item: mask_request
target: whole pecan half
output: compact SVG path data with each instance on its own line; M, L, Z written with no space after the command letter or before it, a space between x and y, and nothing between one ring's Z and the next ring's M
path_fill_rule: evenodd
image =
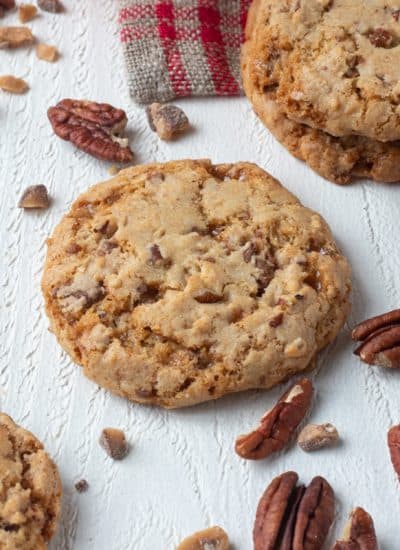
M332 550L378 550L378 544L373 521L371 517L363 508L357 507L351 512L349 520L344 530L342 539L336 542Z
M253 533L254 550L321 550L334 518L334 493L327 481L320 477L314 478L306 489L303 485L297 486L298 476L295 472L286 472L273 480L264 493L258 505Z
M48 117L57 136L72 143L78 148L95 157L106 161L123 163L131 161L133 157L127 140L117 136L126 127L127 119L124 111L107 104L81 100L64 99L55 106L48 109Z
M243 458L256 460L264 458L275 452L281 450L288 444L300 422L303 420L311 404L313 393L313 387L311 383L308 379L303 379L298 382L282 395L277 404L262 417L258 428L246 435L239 436L236 441L235 448L236 453Z
M391 428L388 432L388 436L387 437L391 460L394 468L400 480L400 425L396 425Z
M400 368L400 309L396 309L384 314L366 320L355 327L352 332L352 339L358 341L362 342L353 353L360 357L365 363L389 368Z

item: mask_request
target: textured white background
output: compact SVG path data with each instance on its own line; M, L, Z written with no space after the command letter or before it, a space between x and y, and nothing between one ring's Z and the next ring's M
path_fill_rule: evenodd
M294 446L279 456L256 463L243 461L233 453L234 437L249 430L283 390L241 394L186 410L168 412L132 404L115 397L87 381L61 350L48 330L39 286L47 237L76 196L94 182L108 178L107 164L94 160L53 136L46 115L47 107L66 96L107 101L127 110L132 144L138 162L208 156L216 162L247 160L257 162L278 178L308 206L317 210L328 220L340 244L352 263L354 275L353 311L349 323L400 305L399 187L364 182L341 188L321 179L283 150L257 120L245 99L198 99L182 102L195 130L172 145L161 142L149 129L142 109L135 106L128 96L116 26L117 6L114 0L66 1L66 15L43 14L30 25L40 40L58 45L63 57L56 65L38 61L32 50L0 51L0 73L11 73L26 79L32 88L24 97L0 93L0 361L1 409L39 436L60 467L64 488L63 509L60 528L51 546L51 550L148 550L173 549L183 536L214 523L228 530L235 550L250 550L254 514L260 494L275 475L294 468L306 483L316 474L323 474L335 488L338 503L335 533L339 533L352 506L362 505L373 515L383 550L400 549L400 487L390 464L386 444L387 428L400 420L400 374L366 367L353 357L348 327L320 359L318 371L313 377L318 392L311 421L335 423L344 439L339 448L307 455ZM123 427L133 448L124 462L111 462L97 443L103 426ZM54 201L49 211L30 213L15 208L23 187L37 183L46 183ZM77 495L72 484L83 476L91 484L87 494ZM13 22L16 15L9 15L5 22Z

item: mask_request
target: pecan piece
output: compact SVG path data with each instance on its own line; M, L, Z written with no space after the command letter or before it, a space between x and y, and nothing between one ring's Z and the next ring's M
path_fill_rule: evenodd
M215 526L201 531L197 532L186 538L180 543L176 550L229 550L230 546L228 537L225 531L221 527Z
M40 9L51 13L59 13L63 11L63 6L59 0L38 0L38 5Z
M373 521L371 517L363 508L357 507L351 512L349 520L344 530L342 539L336 542L332 550L378 550L378 544Z
M23 193L19 201L18 206L19 208L30 209L44 209L48 208L50 203L46 186L44 185L33 185L26 188Z
M258 505L253 532L254 550L321 550L334 518L334 494L329 484L321 477L314 478L306 489L303 485L297 487L298 475L294 472L288 472L274 479L264 493Z
M70 142L78 148L99 159L114 162L129 162L134 157L126 139L117 136L125 128L127 121L125 112L108 104L98 103L90 101L80 100L64 99L55 106L48 109L48 117L57 136Z
M298 437L298 444L304 451L309 452L325 447L333 445L337 443L339 436L337 429L331 424L328 423L320 425L314 424L309 424L303 428Z
M113 428L105 428L102 432L100 439L100 444L109 456L115 460L122 460L128 453L128 446L126 441L124 432L122 430Z
M391 427L388 433L387 437L391 460L395 471L400 479L400 424L395 426Z
M262 417L258 428L246 435L242 435L236 440L235 449L236 453L243 458L255 460L264 458L275 452L282 450L289 442L298 426L304 418L311 404L313 393L313 387L311 383L308 379L302 379L286 392L282 395L277 404Z
M35 40L33 35L30 29L27 27L18 26L20 27L0 27L0 48L17 48L23 46L32 44Z
M189 121L183 110L176 106L172 105L165 105L158 103L153 103L147 107L146 112L150 128L157 133L160 138L168 141L174 139L177 135L182 133L188 129L189 125Z
M201 289L197 291L196 291L194 295L193 296L196 301L202 304L209 304L221 302L223 298L221 295L209 289Z
M75 483L75 488L78 493L82 493L87 491L89 489L89 485L87 481L85 479L81 479Z
M377 28L369 33L368 37L372 45L376 47L383 48L390 48L393 42L393 38L392 34L388 31L382 28Z
M366 320L355 327L352 332L352 338L362 342L353 353L360 356L361 360L368 364L391 368L400 368L400 309L398 309Z

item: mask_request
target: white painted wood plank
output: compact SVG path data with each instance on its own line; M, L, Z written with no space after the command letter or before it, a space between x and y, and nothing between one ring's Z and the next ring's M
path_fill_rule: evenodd
M78 3L66 0L67 14L58 17L44 14L30 25L41 40L58 45L63 57L54 65L37 61L33 51L0 52L0 71L27 78L32 90L23 97L0 94L0 258L0 406L41 438L61 469L65 493L61 525L51 550L155 550L171 548L186 534L217 522L227 529L237 550L250 550L254 513L259 497L273 476L291 468L297 470L305 482L322 473L334 486L339 502L334 535L340 532L348 512L354 505L362 505L373 515L383 550L399 550L400 487L390 466L385 434L390 424L400 422L400 378L397 373L369 369L354 359L347 329L321 357L319 371L313 375L318 393L312 421L333 422L344 437L342 446L309 456L294 446L274 459L255 463L241 461L233 451L234 437L248 430L283 390L236 395L183 411L164 411L131 404L112 396L85 379L48 333L39 287L47 236L76 196L91 184L108 177L107 167L53 137L45 110L64 96L81 97L107 101L128 110L133 147L139 162L208 157L217 162L244 160L255 161L283 182L306 205L323 213L352 264L354 275L354 307L349 323L400 305L398 237L400 228L399 187L361 183L342 188L322 180L278 145L257 119L245 99L196 99L180 101L196 130L173 144L160 142L147 126L143 110L132 103L127 93L122 56L117 37L117 4L112 0ZM101 429L107 425L123 427L133 446L130 456L121 463L111 463L97 443ZM23 187L35 183L46 183L55 201L49 211L42 213L23 213L15 207ZM78 496L72 484L82 476L91 484L88 493ZM11 15L3 23L16 20Z

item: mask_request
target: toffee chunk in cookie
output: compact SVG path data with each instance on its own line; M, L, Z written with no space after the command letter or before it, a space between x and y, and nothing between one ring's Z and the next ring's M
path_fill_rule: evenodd
M59 516L62 490L61 483L57 468L45 451L41 443L29 432L15 424L9 416L0 413L0 477L1 483L0 506L0 548L6 550L46 550L48 542L54 534Z
M92 380L115 393L136 401L170 407L186 406L250 388L268 388L307 368L318 351L334 338L342 326L348 313L350 284L348 263L338 249L327 225L319 215L305 207L277 181L255 165L246 163L213 166L210 161L186 161L139 166L122 171L114 178L93 187L79 198L57 227L48 242L48 252L42 285L52 329L61 344Z
M319 6L318 14L323 12L324 1L318 2L313 1L302 3L301 12L296 11L297 2L286 0L282 2L272 2L268 0L253 0L248 16L246 28L246 39L242 52L242 74L245 91L256 113L271 132L293 155L304 161L319 174L335 183L346 184L359 177L369 178L379 182L400 182L400 141L379 141L363 135L353 135L348 131L343 131L344 137L337 137L318 128L317 124L311 120L312 105L309 106L309 118L297 116L293 112L300 101L283 101L283 83L285 68L290 62L292 44L291 39L295 40L296 33L289 39L288 35L290 26L277 23L290 18L297 19L307 6L311 7L307 17ZM329 94L321 92L321 88L311 80L312 85L323 102ZM329 110L329 122L333 123L338 113ZM351 116L340 114L340 119L347 123L351 120ZM337 5L341 3L336 1L325 5ZM350 101L345 101L346 106L350 106ZM333 134L335 129L328 128ZM303 96L294 94L299 98Z

